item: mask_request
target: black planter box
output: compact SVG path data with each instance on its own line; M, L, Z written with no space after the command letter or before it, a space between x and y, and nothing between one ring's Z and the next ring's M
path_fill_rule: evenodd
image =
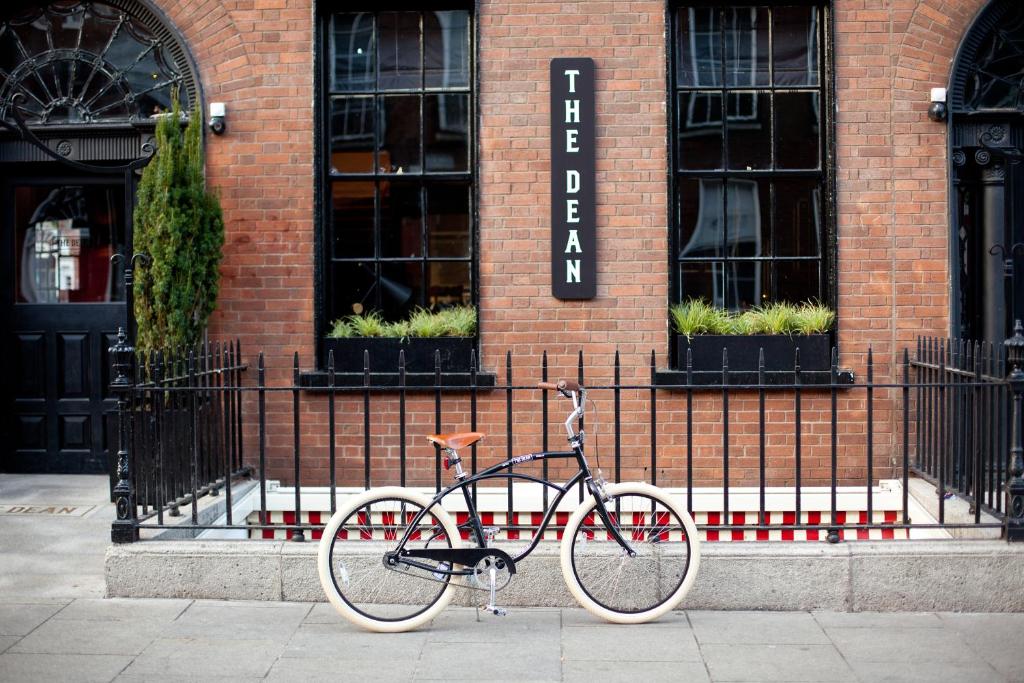
M399 352L404 351L406 373L435 373L435 352L440 352L441 373L469 373L471 352L476 348L476 340L472 337L437 337L433 338L328 338L323 341L323 370L327 368L328 353L333 351L334 365L336 373L364 373L364 351L369 351L369 366L372 373L399 373Z
M831 366L831 335L825 334L808 335L695 335L689 339L681 334L677 338L677 362L679 371L685 371L687 366L687 349L692 352L693 372L721 372L723 363L723 349L728 353L729 372L758 372L759 351L763 348L766 372L794 372L795 350L800 349L800 366L802 372L816 372L829 371Z

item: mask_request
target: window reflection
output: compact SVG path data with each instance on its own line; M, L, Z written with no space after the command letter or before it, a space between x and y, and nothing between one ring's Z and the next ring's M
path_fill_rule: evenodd
M820 45L822 6L731 6L680 7L675 14L675 140L676 204L679 299L696 296L733 310L778 300L803 300L823 297L825 284L822 274L822 215L824 129L821 123L822 102ZM802 287L796 285L798 277L805 277ZM780 257L805 259L783 262Z
M329 88L330 179L333 201L330 223L333 265L328 309L334 317L375 310L394 320L418 306L436 307L472 301L472 172L471 15L466 10L339 13L330 18L328 59L331 66Z
M109 257L124 248L123 189L116 186L84 185L20 186L14 190L15 239L15 299L17 303L51 304L124 301L123 288Z

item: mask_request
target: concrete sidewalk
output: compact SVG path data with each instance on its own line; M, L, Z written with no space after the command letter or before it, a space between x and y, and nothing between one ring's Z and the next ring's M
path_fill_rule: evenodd
M131 599L15 600L8 595L0 604L0 681L328 680L343 681L465 680L512 681L878 681L883 680L1024 681L1020 660L1024 637L1024 614L736 612L677 612L657 623L630 627L602 624L580 609L520 609L503 618L482 614L479 624L472 609L451 608L423 630L397 635L370 634L351 627L324 604Z
M110 542L110 530L115 511L110 500L108 476L102 475L38 475L0 474L0 599L98 597L105 596L104 557Z
M104 599L103 561L113 514L106 477L0 475L0 682L60 681L307 680L356 681L454 680L523 681L772 681L927 680L1024 682L1024 614L769 612L677 612L654 624L628 627L603 624L580 609L513 608L504 619L483 614L479 624L472 609L451 607L428 627L410 634L374 635L351 627L325 604L294 602L232 602L205 600Z

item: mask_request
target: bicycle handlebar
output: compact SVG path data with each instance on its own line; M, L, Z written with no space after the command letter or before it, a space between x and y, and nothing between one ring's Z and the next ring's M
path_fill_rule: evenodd
M558 381L557 383L545 382L538 383L538 388L548 390L553 390L573 392L580 392L581 386L578 382L563 379Z

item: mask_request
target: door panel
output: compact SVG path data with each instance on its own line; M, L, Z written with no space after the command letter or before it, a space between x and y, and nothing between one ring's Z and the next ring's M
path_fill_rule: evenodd
M8 336L17 364L17 380L4 400L13 407L10 438L4 439L0 470L19 472L104 473L108 471L106 416L116 408L108 389L107 350L125 316L122 270L109 263L110 254L124 250L127 238L124 180L119 177L56 177L38 176L7 177L3 185L4 271L9 274L0 292L4 299L4 317L10 321Z

